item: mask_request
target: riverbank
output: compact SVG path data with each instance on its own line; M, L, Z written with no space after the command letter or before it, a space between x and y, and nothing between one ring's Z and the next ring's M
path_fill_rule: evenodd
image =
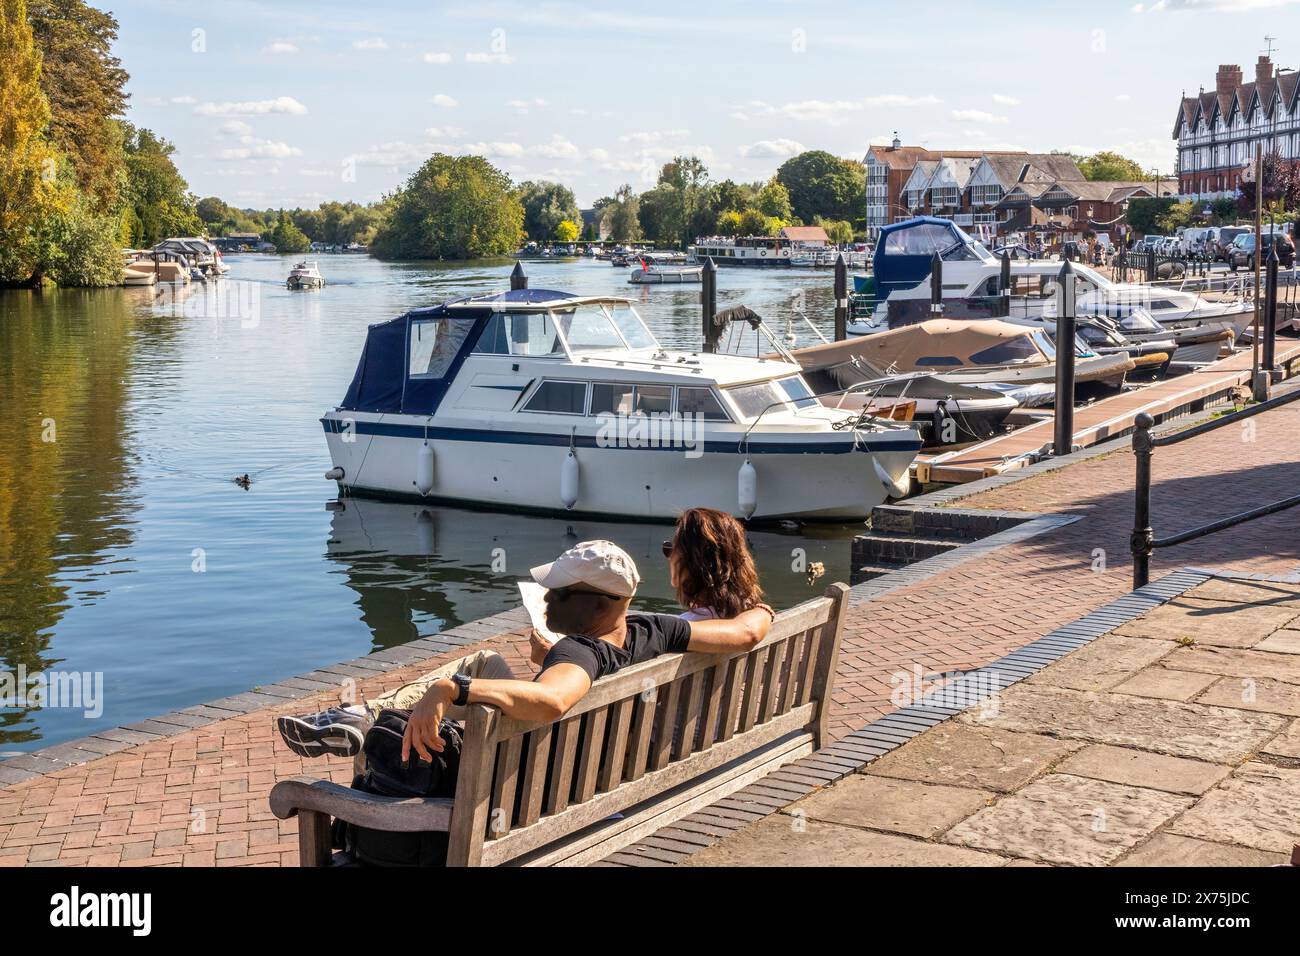
M520 669L527 667L521 617L509 613L216 702L86 741L0 764L11 771L0 792L0 864L80 863L150 865L293 865L297 857L294 821L276 822L265 802L277 779L308 773L347 783L351 765L343 760L302 761L278 741L273 716L327 704L347 680L371 697L482 642L501 651ZM841 741L892 710L899 677L981 667L1129 593L1127 537L1131 521L1132 456L1122 447L1086 452L967 487L939 502L958 509L1008 512L1031 520L943 557L853 587L831 716L832 735ZM1161 530L1187 527L1275 497L1294 482L1294 463L1300 456L1300 410L1293 406L1259 416L1251 466L1243 469L1238 442L1198 439L1162 450L1156 465L1155 524ZM1190 564L1283 575L1300 564L1300 553L1283 513L1157 554L1153 576ZM786 801L844 775L852 768L836 765L786 773L803 783L782 788ZM766 814L725 808L712 827L729 833ZM724 800L734 808L744 793Z

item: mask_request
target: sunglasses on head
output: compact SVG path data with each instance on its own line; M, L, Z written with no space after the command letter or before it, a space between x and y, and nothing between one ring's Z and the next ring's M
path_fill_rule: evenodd
M662 552L664 557L668 557L672 554L674 543L672 540L666 540L662 542Z

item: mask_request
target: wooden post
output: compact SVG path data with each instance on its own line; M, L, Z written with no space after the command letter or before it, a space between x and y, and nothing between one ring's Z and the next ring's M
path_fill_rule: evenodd
M842 251L837 256L834 266L834 295L835 299L834 322L834 341L844 341L847 337L848 311L849 306L848 291L848 266Z
M849 589L843 583L834 583L825 590L824 596L834 601L829 618L822 627L816 660L808 662L808 666L815 668L811 687L819 688L815 721L812 730L814 735L813 746L816 751L830 743L829 718L831 703L830 689L837 669Z
M515 266L510 276L510 288L512 291L528 289L528 279L521 262L517 261Z
M1001 258L1000 266L999 289L1001 299L998 313L1002 318L1010 317L1011 293L1011 264L1009 251L1004 249Z
M714 325L714 320L716 313L716 281L717 267L710 255L705 261L702 271L701 301L702 307L703 353L716 353L718 332Z
M1271 378L1275 368L1275 351L1278 286L1278 271L1280 263L1277 253L1277 248L1270 237L1271 246L1266 273L1262 364L1264 373Z
M942 284L942 276L943 270L942 261L937 253L933 253L931 264L930 286L931 296L930 319L937 319L942 317L943 310L942 301L943 297Z
M1150 523L1150 504L1151 456L1153 447L1150 429L1154 423L1152 415L1141 411L1135 418L1132 445L1136 460L1135 497L1135 519L1130 541L1130 548L1134 563L1133 584L1135 590L1149 583L1150 559L1152 550L1153 532Z
M1070 454L1073 442L1073 418L1075 391L1076 282L1073 268L1068 258L1063 264L1058 277L1059 293L1055 343L1056 349L1056 389L1054 407L1055 440L1054 452L1057 456Z

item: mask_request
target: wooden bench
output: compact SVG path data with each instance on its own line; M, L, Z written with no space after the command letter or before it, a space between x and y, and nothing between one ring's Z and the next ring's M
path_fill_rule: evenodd
M529 865L582 865L601 858L827 744L828 717L848 588L836 583L815 599L778 614L766 638L753 649L727 656L692 653L667 655L635 665L599 681L566 715L553 722L520 721L482 704L469 707L455 799L403 799L367 795L332 782L302 777L277 782L270 795L271 809L280 820L298 815L301 865L322 866L331 864L330 824L332 816L369 828L404 832L449 831L448 866Z

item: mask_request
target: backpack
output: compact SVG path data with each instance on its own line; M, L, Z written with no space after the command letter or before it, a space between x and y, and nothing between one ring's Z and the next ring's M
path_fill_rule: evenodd
M366 758L367 771L353 779L352 788L366 793L395 797L454 797L463 740L460 724L444 719L439 731L445 745L442 753L432 752L432 763L426 763L412 753L409 765L401 762L401 745L411 711L385 709L380 712L373 726L368 730L362 748ZM336 819L333 824L332 841L335 848L345 851L358 864L376 866L445 866L448 846L448 833L439 831L423 832L392 832L362 827Z

